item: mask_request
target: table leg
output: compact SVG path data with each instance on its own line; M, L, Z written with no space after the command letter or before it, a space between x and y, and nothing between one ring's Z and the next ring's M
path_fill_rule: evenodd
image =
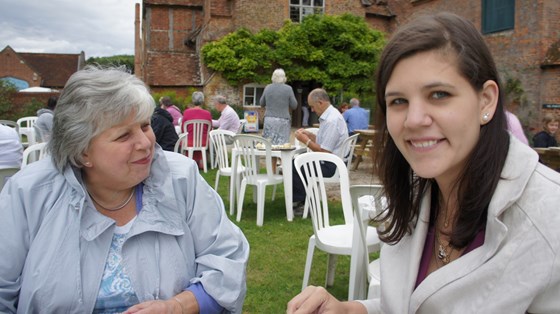
M281 154L282 163L282 167L284 186L284 191L286 211L287 219L289 221L293 221L293 211L292 192L293 194L292 187L292 159L294 155L294 151L282 151Z
M230 215L234 215L235 213L235 195L236 191L237 173L237 167L238 161L237 154L235 150L236 149L232 149L232 172L230 178L230 188L229 192L230 210Z

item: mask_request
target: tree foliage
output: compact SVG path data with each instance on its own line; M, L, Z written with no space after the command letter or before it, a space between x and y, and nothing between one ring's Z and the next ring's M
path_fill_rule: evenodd
M134 73L134 55L114 55L116 56L104 57L91 57L87 59L86 64L98 65L106 67L109 66L114 67L118 67L125 66L128 72L132 74Z
M384 33L371 29L362 18L348 14L339 16L317 15L307 16L302 23L294 23L287 21L281 29L275 32L265 28L254 35L246 29L241 29L224 37L218 41L209 43L201 49L205 64L211 69L220 72L232 85L252 82L265 83L270 82L270 75L274 69L280 67L286 70L289 81L317 81L327 90L337 92L341 90L359 94L372 92L373 86L374 74L381 51L385 43Z

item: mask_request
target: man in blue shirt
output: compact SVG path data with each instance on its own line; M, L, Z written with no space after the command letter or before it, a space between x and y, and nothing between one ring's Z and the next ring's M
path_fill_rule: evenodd
M356 98L352 98L350 101L351 108L347 110L343 113L343 118L347 124L348 130L349 135L353 135L355 130L368 129L369 125L369 113L364 109L360 107L360 101Z

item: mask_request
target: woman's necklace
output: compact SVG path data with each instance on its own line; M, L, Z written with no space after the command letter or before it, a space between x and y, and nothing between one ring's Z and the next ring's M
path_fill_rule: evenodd
M450 261L452 251L453 253L453 248L450 244L449 241L445 246L442 242L440 237L440 233L439 229L436 223L435 238L438 246L438 248L436 256L443 264L443 265L447 265ZM444 229L445 231L449 227L449 223L447 210L447 206L445 206L446 209L444 215ZM440 206L441 208L441 203Z
M109 208L103 205L93 197L93 196L86 187L88 194L95 204L99 205L102 209L109 211L117 211L125 207L132 199L136 189L134 187L131 192L131 193L127 199L121 204L115 207L111 208Z
M448 243L447 245L443 245L443 244L440 238L440 232L437 230L435 231L436 235L436 241L438 245L438 250L436 256L443 264L443 265L447 265L450 261L450 257L453 250L453 247Z

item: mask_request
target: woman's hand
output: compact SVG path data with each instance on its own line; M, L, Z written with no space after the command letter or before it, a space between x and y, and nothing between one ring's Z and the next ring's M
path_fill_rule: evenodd
M360 302L342 302L338 300L333 296L323 287L308 286L303 291L288 302L286 314L303 314L312 313L317 314L340 313L367 313L366 309Z
M123 314L130 314L134 313L145 314L151 313L158 314L168 314L181 313L182 310L179 303L172 299L164 301L165 300L156 300L143 302L133 306L126 310Z

